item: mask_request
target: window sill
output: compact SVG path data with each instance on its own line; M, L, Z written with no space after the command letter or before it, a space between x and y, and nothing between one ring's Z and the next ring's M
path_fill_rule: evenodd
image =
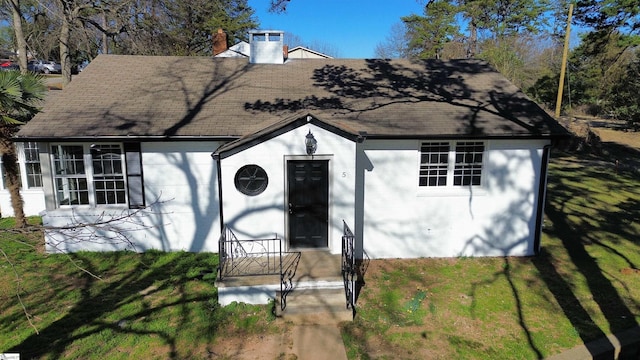
M454 197L483 196L487 196L487 190L481 186L471 187L456 187L450 186L444 187L419 187L417 191L417 197Z
M108 210L112 210L110 209L118 210L129 209L129 208L128 204L120 204L98 205L92 205L85 204L81 205L58 205L57 208L62 210L67 209L85 209Z

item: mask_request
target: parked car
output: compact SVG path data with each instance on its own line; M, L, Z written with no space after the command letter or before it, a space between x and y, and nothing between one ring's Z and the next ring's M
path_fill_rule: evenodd
M7 62L2 62L0 65L0 70L4 71L13 70L20 70L19 65L10 61L5 61Z
M77 68L79 73L80 72L81 72L88 66L89 62L88 60L84 60L83 62L79 64Z
M50 74L51 73L61 73L61 65L53 61L33 60L28 63L28 70L38 73Z

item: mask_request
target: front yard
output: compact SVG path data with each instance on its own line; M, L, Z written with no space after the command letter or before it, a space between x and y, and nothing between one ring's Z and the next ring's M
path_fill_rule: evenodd
M640 321L640 181L637 172L617 169L611 160L555 154L551 164L545 226L541 255L529 258L467 258L370 261L358 302L358 312L354 322L343 325L342 332L350 359L446 359L543 358L610 333L636 326ZM40 233L14 234L4 230L0 236L0 269L0 352L20 352L24 358L128 359L133 358L184 359L234 358L229 353L220 353L220 343L235 349L268 342L269 337L280 337L288 328L274 319L269 306L233 305L223 309L217 306L214 279L218 256L211 254L168 253L81 253L68 256L43 254ZM9 229L12 219L0 219L0 228Z

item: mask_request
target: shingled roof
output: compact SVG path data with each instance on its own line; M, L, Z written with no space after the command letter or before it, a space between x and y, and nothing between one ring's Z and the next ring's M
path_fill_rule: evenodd
M446 137L551 137L565 134L564 129L518 89L486 63L474 60L438 61L320 59L290 60L283 64L251 64L244 58L171 57L100 55L30 122L23 126L17 139L67 140L136 138L215 138L234 139L257 133L297 114L309 114L325 123L352 134L366 132L368 137L413 138Z

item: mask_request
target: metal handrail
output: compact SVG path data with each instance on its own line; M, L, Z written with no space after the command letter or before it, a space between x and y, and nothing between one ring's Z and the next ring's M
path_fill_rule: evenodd
M342 252L342 273L345 290L346 304L347 309L354 309L355 303L357 274L356 269L356 261L354 249L355 249L355 236L344 220L343 221Z
M219 242L219 277L222 281L223 277L232 276L278 275L282 273L282 249L281 240L277 235L273 238L267 239L260 239L242 240L238 239L231 229L225 226L221 235Z
M286 308L286 297L293 289L293 279L301 256L301 252L283 252L282 239L276 236L270 239L262 239L242 240L238 239L231 229L225 226L221 234L219 241L219 279L223 281L224 277L243 276L280 275L281 310ZM287 258L286 265L283 254L292 256Z

